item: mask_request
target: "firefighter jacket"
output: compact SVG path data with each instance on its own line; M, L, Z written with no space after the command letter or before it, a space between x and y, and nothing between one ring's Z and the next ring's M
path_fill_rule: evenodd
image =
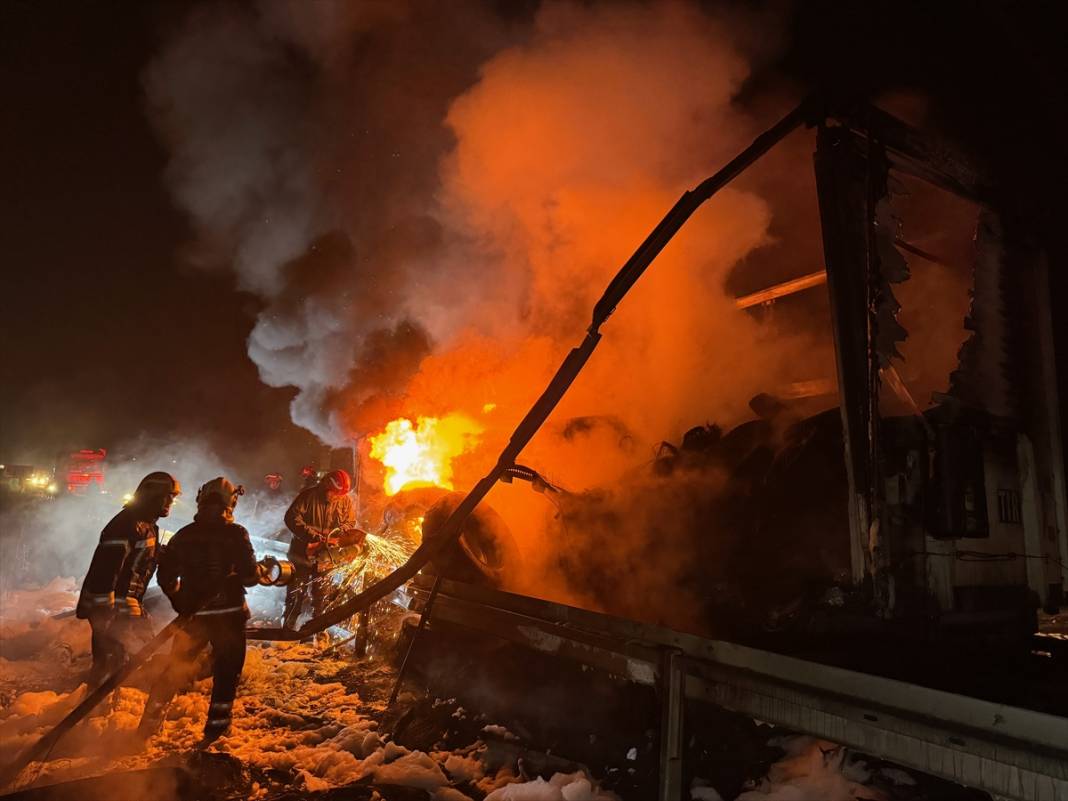
M203 510L197 513L193 522L179 530L170 541L160 559L158 582L179 615L194 613L198 617L241 612L247 619L249 613L245 598L245 588L257 584L256 560L247 530L216 509L214 513Z
M81 589L76 611L78 617L84 620L94 613L115 611L136 616L143 616L142 598L157 566L158 546L158 527L154 521L144 519L133 507L125 507L103 529Z
M285 524L292 533L293 537L288 553L290 560L300 564L311 564L317 562L318 553L309 553L308 546L318 540L317 532L328 533L336 528L347 529L356 528L356 514L354 501L350 495L330 496L321 487L312 487L299 493L289 508L285 516Z

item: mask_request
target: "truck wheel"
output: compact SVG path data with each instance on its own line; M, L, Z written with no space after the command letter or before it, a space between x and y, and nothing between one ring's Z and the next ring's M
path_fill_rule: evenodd
M445 551L427 565L428 571L457 581L499 587L503 584L506 575L516 570L519 564L519 551L515 541L503 520L493 509L482 503L475 509L466 522L459 539L447 547ZM465 497L463 493L455 492L442 497L427 510L423 523L423 538L426 542L433 538Z

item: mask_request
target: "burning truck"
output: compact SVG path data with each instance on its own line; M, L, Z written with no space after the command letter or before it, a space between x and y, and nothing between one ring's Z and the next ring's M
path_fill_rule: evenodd
M385 496L396 499L386 518L411 531L412 556L403 566L293 632L261 628L254 636L298 638L336 624L404 586L424 567L439 577L418 594L424 622L445 577L656 624L902 678L920 675L940 688L1026 705L1034 687L1002 680L1035 647L1039 612L1062 604L1066 559L1063 467L1044 258L1028 238L1011 206L962 155L868 104L832 109L810 100L769 131L718 175L683 197L611 283L587 331L470 494L434 497L451 486L456 466L486 450L475 447L488 428L469 414L395 418L367 442L369 456L381 464ZM600 339L599 326L698 205L804 121L816 128L816 179L827 267L821 276L761 290L762 304L827 284L838 389L816 382L750 400L754 419L725 430L713 424L693 427L678 446L665 442L651 461L590 489L569 490L516 460L580 373ZM947 259L909 240L907 218L892 212L906 182L915 197L928 190L964 199L971 226L968 301L955 365L926 410L914 398L924 381L902 368L898 359L907 315L908 262L946 267ZM582 444L599 435L625 450L635 436L621 420L604 416L569 417L551 427L561 439ZM650 584L629 583L643 573L666 577L666 604ZM498 484L526 478L539 493L503 493ZM468 521L492 491L493 523ZM535 541L513 532L533 520L548 534ZM981 651L993 666L984 676L966 669ZM637 543L622 536L638 524L648 535ZM912 218L919 231L933 221Z
M957 151L867 104L832 109L811 101L797 110L738 157L724 173L685 196L608 286L582 344L570 353L534 409L517 419L516 433L504 441L491 423L502 410L478 380L442 392L452 398L471 388L479 393L463 412L430 403L419 414L419 392L409 389L409 415L394 417L360 442L370 485L383 488L365 502L379 567L368 573L342 568L344 591L321 619L309 620L296 632L264 627L253 636L299 638L336 625L405 586L419 570L693 632L830 658L860 659L868 669L908 675L937 663L961 666L992 642L1008 653L1027 651L1038 628L1037 612L1061 604L1066 567L1064 480L1044 261L1006 197ZM836 379L794 382L750 399L752 419L724 430L712 423L691 428L679 445L665 444L643 464L621 471L613 464L597 481L570 491L546 474L554 450L595 473L600 442L626 453L640 434L611 415L574 415L549 423L552 444L540 447L536 435L600 341L599 326L702 201L806 121L816 129L816 186L826 268L737 299L739 308L765 313L767 306L826 285ZM925 378L900 360L911 280L924 287L925 272L954 268L966 282L958 351L944 374ZM903 195L921 199L934 193L941 204L963 203L967 264L917 244L944 220L915 201L911 218L901 205ZM488 468L468 496L447 495L462 474L464 484ZM539 493L504 491L498 484L525 477ZM973 686L963 671L947 668L943 686ZM839 654L845 641L869 643L868 657ZM535 470L516 462L529 443ZM915 399L923 390L933 394L926 409ZM645 575L659 576L660 586L642 582ZM952 317L954 305L932 312Z
M411 557L404 564L294 632L260 628L253 636L296 639L337 624L401 588L422 617L406 634L425 681L458 693L455 658L440 631L493 633L532 648L564 653L559 625L577 627L586 645L611 631L657 639L644 623L814 659L828 672L842 667L906 681L922 675L925 685L993 702L1068 711L1052 673L1025 681L1007 680L1036 647L1056 649L1051 639L1038 639L1037 611L1061 605L1066 566L1064 478L1044 257L1028 238L1011 204L960 154L868 104L831 109L816 100L801 105L711 179L683 197L608 286L581 344L574 348L469 494L452 494L453 473L465 458L478 461L477 443L489 428L469 414L396 418L368 440L368 455L381 465L389 526L410 532ZM678 446L665 442L650 461L591 488L572 491L517 460L577 377L601 338L599 327L698 205L805 121L816 128L816 183L826 265L822 277L760 290L764 303L827 284L837 379L751 398L753 419L725 430L712 423L691 428ZM925 380L902 368L898 359L907 311L908 261L945 266L947 259L909 240L906 217L891 214L896 191L908 180L965 199L971 223L968 305L948 385L923 409L914 396ZM635 435L618 417L569 417L552 425L560 439L582 445L599 436L625 451ZM668 752L661 750L661 798L674 797L678 776ZM670 577L669 603L658 602L649 584L627 582L643 573ZM509 533L533 519L549 534L536 541ZM412 647L436 613L432 649ZM660 665L655 683L669 699L671 667ZM530 481L534 494L499 489L517 479ZM622 536L638 524L648 535L637 543ZM981 674L968 669L981 652L990 669ZM423 567L436 578L409 583ZM679 723L666 705L664 726ZM533 585L524 566L538 564ZM518 613L514 630L501 618ZM483 504L490 492L497 515ZM750 709L735 698L727 708ZM547 625L532 634L531 619Z
M834 678L847 663L867 677L915 675L936 659L949 667L931 681L984 702L1018 702L1012 690L956 673L975 653L955 652L965 631L973 642L1015 655L1032 647L1038 608L1060 605L1068 562L1060 417L1053 373L1045 259L1006 199L957 153L868 104L832 106L813 98L800 105L711 178L683 196L608 285L584 334L506 440L490 422L497 400L477 398L484 420L456 411L395 417L363 442L369 466L380 472L381 496L368 499L363 515L378 520L359 547L340 543L327 576L333 596L325 611L292 629L258 624L248 634L259 639L294 642L343 625L383 603L410 605L420 613L419 624L407 616L405 652L423 662L423 678L440 679L442 653L415 647L423 631L472 630L507 637L556 656L611 652L599 665L618 678L657 687L664 707L660 740L660 798L679 797L682 700L691 689L756 718L758 690L741 691L744 680L713 673L730 667L769 680L768 663L795 668L795 686L812 663L775 661L784 654L814 659ZM753 419L723 430L713 423L691 427L678 447L666 442L651 460L571 492L521 456L586 366L602 338L601 327L696 209L793 131L806 124L816 129L816 178L826 266L824 280L789 281L791 291L827 284L836 379L829 407L815 410L782 393L752 396ZM968 331L947 390L922 410L894 361L903 336L894 289L908 282L905 253L929 262L938 257L910 241L891 210L892 178L899 172L965 198L977 208ZM637 436L625 422L599 414L570 416L552 425L578 458L596 437L625 453ZM669 579L667 603L654 603L646 583L628 587L627 562ZM854 700L845 715L860 728L839 732L861 744L880 718ZM286 584L288 568L277 558L263 564L264 584ZM1022 759L1016 766L1064 787L1064 776ZM1020 798L993 774L982 773L983 788ZM948 758L936 770L953 781L964 778ZM531 483L534 493L500 490L517 479ZM937 747L968 749L968 743L940 735ZM482 470L482 476L465 495L454 489ZM645 530L644 539L621 541L635 526ZM1063 687L1052 708L1063 715ZM857 642L880 646L858 654ZM995 758L1016 759L1008 747Z

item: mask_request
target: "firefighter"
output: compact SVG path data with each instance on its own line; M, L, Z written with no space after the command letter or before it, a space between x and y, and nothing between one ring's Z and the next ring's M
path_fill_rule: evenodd
M314 467L310 465L306 465L301 468L300 473L302 483L301 490L304 490L316 487L319 483L318 473Z
M126 661L129 651L151 639L153 632L142 602L146 588L156 569L159 550L157 519L168 516L174 500L181 492L180 483L167 472L152 472L142 479L129 503L104 527L81 589L76 611L77 617L89 621L92 631L92 667L88 679L90 686L96 685Z
M294 629L306 596L310 590L314 617L322 614L324 602L324 589L321 579L320 564L331 559L330 547L345 536L347 544L359 544L365 534L356 528L355 503L350 495L351 479L345 470L334 470L326 475L317 485L301 491L286 512L285 523L292 535L288 556L294 567L294 575L287 588L283 625Z
M197 495L197 512L192 523L179 530L171 540L160 561L158 581L177 613L191 617L189 622L176 634L167 667L151 689L138 730L146 738L158 731L170 699L194 679L198 659L210 643L213 681L212 693L201 748L208 746L230 728L233 703L245 659L245 627L249 614L244 588L257 584L257 565L247 530L233 521L233 510L243 489L220 476L202 486Z

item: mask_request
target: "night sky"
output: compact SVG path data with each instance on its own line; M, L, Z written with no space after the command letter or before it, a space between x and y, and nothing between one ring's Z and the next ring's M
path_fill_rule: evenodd
M162 181L166 157L146 118L141 76L162 32L188 10L181 4L126 4L120 13L106 14L98 3L4 3L2 63L5 105L2 138L4 189L0 239L3 243L1 453L9 461L47 461L61 449L111 447L142 433L165 438L199 435L216 447L251 450L268 438L304 452L310 438L288 420L289 391L264 387L246 354L245 343L255 312L255 300L234 291L229 273L204 271L184 265L181 249L192 238L183 214L173 207Z
M0 11L3 124L0 128L2 171L0 325L0 459L46 463L61 449L113 446L140 433L169 438L200 436L216 448L253 452L266 442L277 455L310 453L310 437L288 420L291 391L264 387L244 350L258 301L234 290L232 274L188 267L182 253L192 237L186 218L173 206L162 180L167 157L146 118L142 74L163 38L188 13L190 3L4 2ZM962 3L916 4L768 3L769 14L783 20L781 57L754 77L752 91L779 81L840 91L899 86L919 89L931 96L932 120L991 163L1000 181L1020 190L1050 252L1055 294L1064 296L1065 159L1064 26L1056 4ZM256 466L290 470L302 457L294 456L290 464ZM1065 349L1058 354L1063 398Z

